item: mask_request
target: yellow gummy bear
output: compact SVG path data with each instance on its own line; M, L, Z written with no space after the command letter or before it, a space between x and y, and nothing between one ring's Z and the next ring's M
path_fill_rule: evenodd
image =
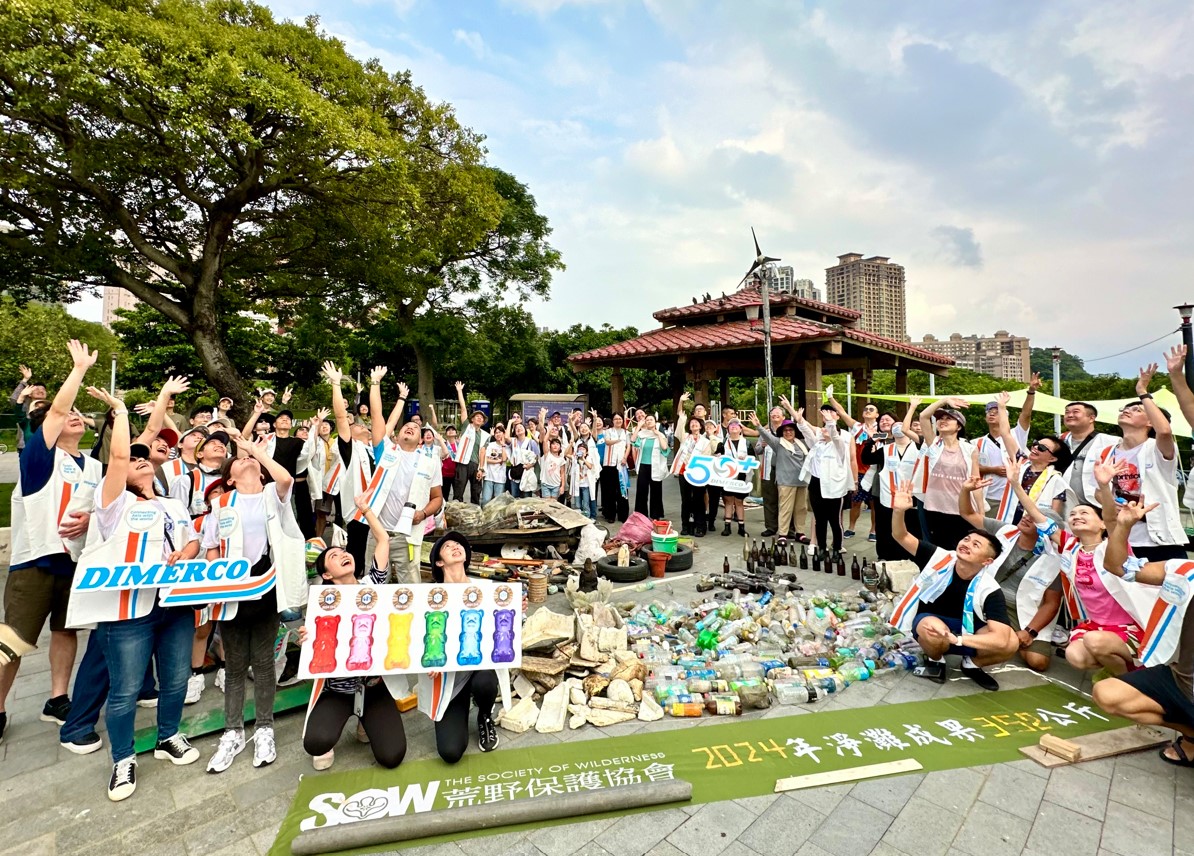
M384 667L388 670L409 668L410 664L409 648L412 614L408 613L393 613L389 615L390 630L387 645L387 652Z

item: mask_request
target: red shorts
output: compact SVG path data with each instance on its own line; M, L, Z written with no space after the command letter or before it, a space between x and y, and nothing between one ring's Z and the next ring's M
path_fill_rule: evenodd
M1134 656L1139 649L1140 640L1142 635L1142 629L1136 624L1124 625L1102 625L1095 622L1087 621L1079 624L1071 633L1070 642L1078 641L1088 632L1106 632L1114 634L1127 644L1131 652Z

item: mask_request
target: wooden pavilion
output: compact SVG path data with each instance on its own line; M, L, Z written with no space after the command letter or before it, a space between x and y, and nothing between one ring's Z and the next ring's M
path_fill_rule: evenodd
M670 372L674 403L686 387L694 390L693 398L708 407L715 391L723 405L729 403L728 382L731 376L761 377L764 373L763 338L761 314L762 299L758 284L749 284L733 294L657 311L652 316L664 326L629 340L569 356L569 364L578 371L607 366L612 367L612 395L614 411L625 409L621 368L639 368ZM821 405L822 374L849 372L853 375L854 395L865 399L874 369L895 369L897 393L906 393L908 371L915 368L945 377L954 359L858 329L861 312L780 292L770 294L773 375L780 390L789 378L798 390L797 400L810 412Z

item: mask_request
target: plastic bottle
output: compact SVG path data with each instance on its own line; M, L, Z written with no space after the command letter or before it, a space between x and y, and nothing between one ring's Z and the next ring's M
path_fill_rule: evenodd
M864 681L870 678L870 672L863 664L856 661L849 661L841 664L836 670L838 674L847 684L859 681Z
M644 592L653 590L655 587L655 583L650 581L637 584L633 589L637 592Z
M665 709L672 717L691 717L698 718L704 715L704 706L702 703L689 701L690 702L674 702L666 705Z
M741 716L743 711L741 702L736 694L711 693L705 701L705 710L714 715L727 716Z
M773 687L774 693L779 704L788 705L808 703L817 699L816 690L811 688L802 679L788 679L774 682Z

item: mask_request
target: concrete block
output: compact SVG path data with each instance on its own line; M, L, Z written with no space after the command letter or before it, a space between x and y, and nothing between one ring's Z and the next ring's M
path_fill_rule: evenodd
M516 733L524 733L534 727L539 715L539 710L532 698L523 698L510 709L502 712L497 724L504 729Z
M565 685L560 685L544 696L535 728L540 733L552 733L562 731L568 714L568 707L569 693L571 688Z
M620 679L613 679L606 689L606 696L609 700L619 702L634 703L635 699L633 691L627 681Z
M637 718L642 721L647 722L662 720L664 716L663 709L650 694L644 694L638 708Z

